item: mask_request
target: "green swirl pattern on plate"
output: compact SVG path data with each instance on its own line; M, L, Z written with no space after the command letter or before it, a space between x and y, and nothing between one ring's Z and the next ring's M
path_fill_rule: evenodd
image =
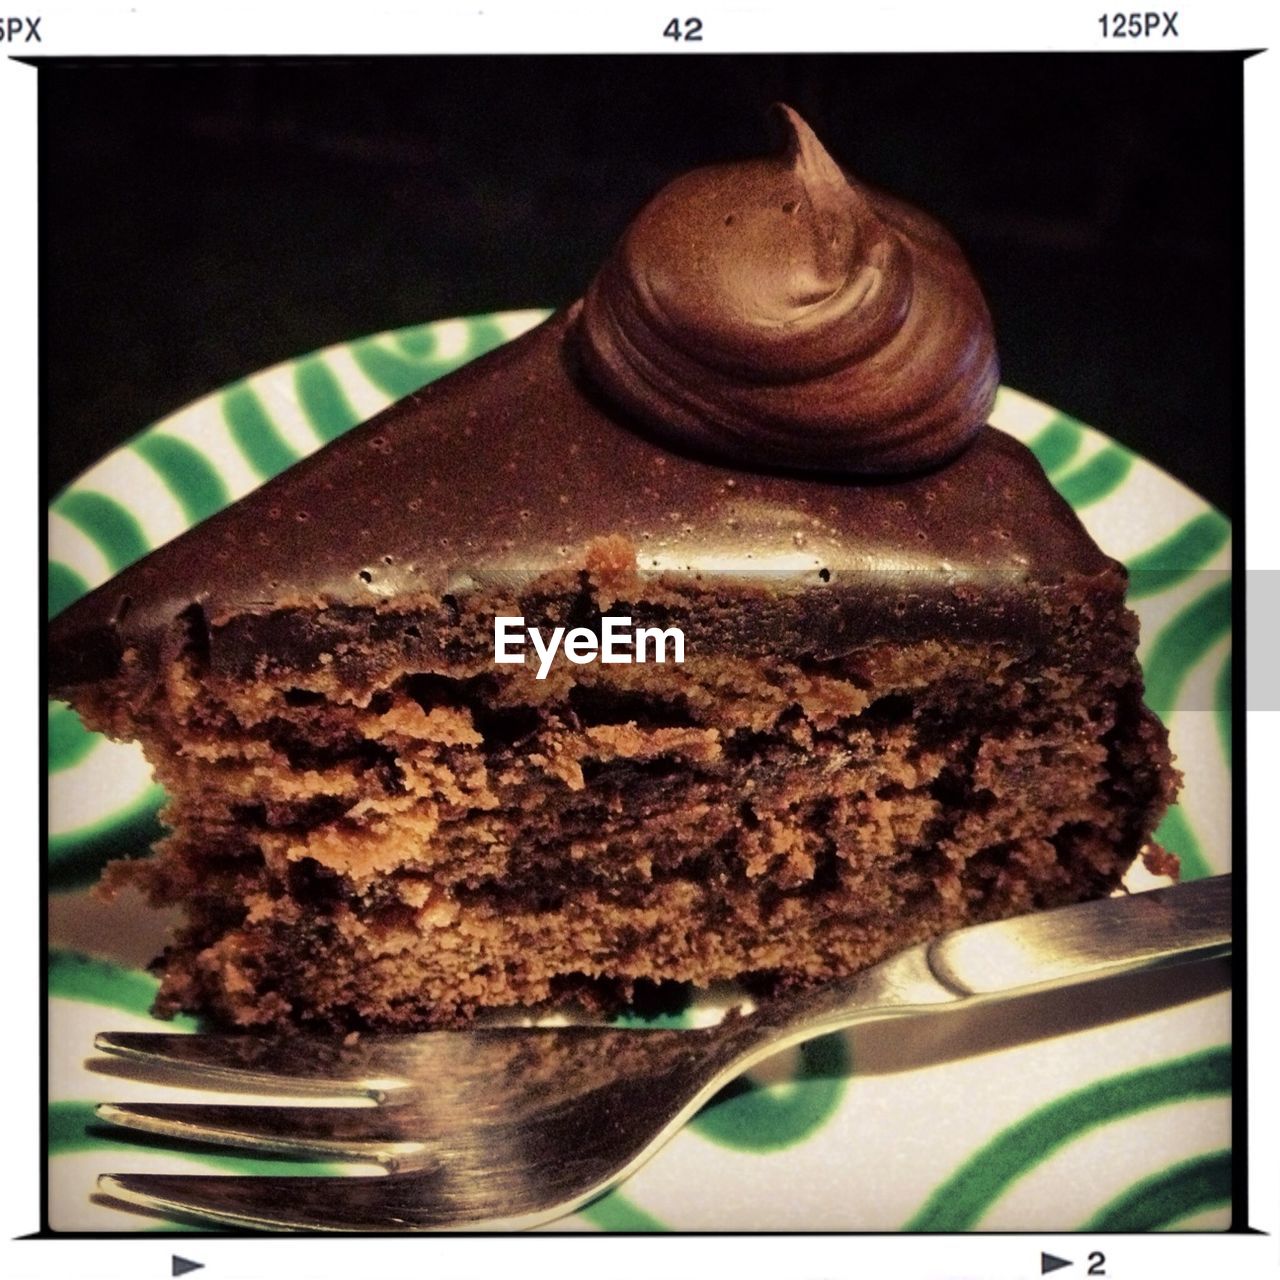
M386 405L533 326L546 312L514 312L440 322L369 337L288 362L213 394L146 430L84 474L50 504L49 616L162 542L221 508ZM1153 466L1092 428L1002 387L992 422L1026 442L1100 544L1130 567L1132 599L1144 622L1142 659L1150 704L1169 724L1176 752L1197 766L1158 834L1180 856L1188 878L1228 870L1231 697L1230 522ZM1211 1034L1195 1050L1132 1070L1096 1075L984 1136L944 1175L918 1173L917 1209L897 1220L910 1230L969 1230L1017 1182L1079 1136L1144 1110L1229 1091L1229 1051ZM50 703L47 723L50 788L50 886L57 899L77 904L108 859L142 854L163 831L158 815L165 798L135 751L88 733L66 706ZM860 1103L845 1038L832 1035L803 1046L789 1081L764 1084L746 1078L720 1093L675 1143L673 1153L701 1143L728 1169L749 1168L765 1178L833 1142ZM1230 1153L1218 1145L1182 1152L1128 1187L1099 1185L1092 1213L1062 1229L1131 1230L1168 1226L1230 1200ZM73 1019L105 1005L123 1016L144 1017L156 985L144 972L64 950L50 955L49 988L52 1007ZM653 1208L649 1172L665 1166L662 1156L631 1183L584 1208L577 1221L601 1230L654 1231L684 1226L678 1206L696 1187ZM106 1139L92 1127L87 1099L51 1090L51 1159L130 1145L129 1138ZM687 1009L636 1022L646 1025L688 1025ZM850 1204L847 1226L892 1229L894 1221L864 1221ZM232 1158L194 1150L183 1156L225 1169ZM134 1225L120 1214L115 1230Z
M1206 1209L1228 1207L1231 1201L1232 1161L1230 1150L1221 1150L1182 1162L1136 1184L1100 1210L1081 1227L1085 1231L1135 1232L1169 1228L1181 1220Z
M1101 1125L1128 1114L1204 1095L1228 1093L1231 1083L1230 1054L1227 1048L1216 1048L1203 1053L1097 1082L1054 1101L998 1135L939 1187L906 1226L907 1230L952 1232L972 1229L1009 1185L1048 1158L1058 1147ZM1167 1221L1193 1211L1200 1205L1192 1203L1168 1215ZM1120 1216L1121 1210L1113 1207L1098 1211Z

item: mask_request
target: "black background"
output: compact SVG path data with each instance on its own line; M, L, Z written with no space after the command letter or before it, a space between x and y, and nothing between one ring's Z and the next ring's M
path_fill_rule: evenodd
M1156 461L1230 513L1241 363L1242 77L1240 54L502 57L234 62L44 62L40 63L41 376L45 500L113 445L193 398L281 359L370 332L463 313L563 304L579 294L631 215L663 182L696 165L762 153L774 143L766 108L780 98L796 105L847 169L935 214L969 253L994 314L1005 382L1103 429Z

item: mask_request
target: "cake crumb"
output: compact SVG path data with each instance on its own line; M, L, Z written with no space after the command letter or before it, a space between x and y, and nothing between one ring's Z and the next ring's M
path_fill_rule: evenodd
M585 546L584 565L591 577L598 585L617 588L635 577L637 549L630 539L620 534L615 534L593 539Z
M1144 847L1141 857L1146 870L1152 875L1170 878L1176 882L1180 879L1181 867L1179 856L1152 842Z

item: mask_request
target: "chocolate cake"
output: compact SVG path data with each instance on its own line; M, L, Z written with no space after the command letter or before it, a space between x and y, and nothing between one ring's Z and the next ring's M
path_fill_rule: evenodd
M986 425L998 376L988 311L957 247L932 220L848 178L794 113L784 110L789 145L773 157L699 170L669 185L639 215L584 297L521 338L407 398L127 570L56 618L48 638L52 686L94 729L141 742L169 796L166 837L151 858L114 865L105 886L134 882L187 918L161 962L160 1011L202 1010L230 1023L411 1029L453 1023L483 1009L569 999L623 999L645 980L811 982L845 974L947 928L1110 893L1143 847L1175 789L1164 729L1144 707L1124 570L1096 547L1025 447ZM615 624L645 660L599 661ZM544 662L531 645L558 629L562 647Z

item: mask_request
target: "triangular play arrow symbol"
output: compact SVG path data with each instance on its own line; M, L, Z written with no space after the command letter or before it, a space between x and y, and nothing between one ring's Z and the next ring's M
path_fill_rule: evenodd
M1071 1261L1043 1252L1041 1256L1041 1274L1044 1275L1072 1265Z
M174 1255L172 1258L172 1276L176 1277L181 1276L198 1269L202 1269L204 1264Z

